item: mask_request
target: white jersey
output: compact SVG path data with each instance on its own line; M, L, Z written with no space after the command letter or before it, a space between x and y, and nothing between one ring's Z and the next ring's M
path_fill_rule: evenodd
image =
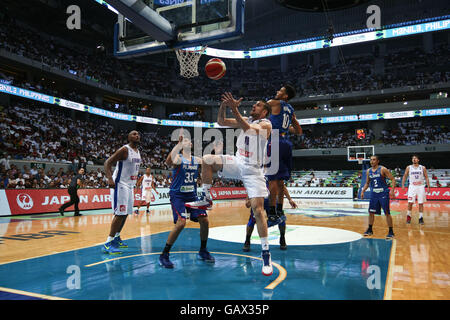
M122 160L118 161L112 177L116 184L121 183L119 184L125 185L132 188L136 185L138 172L140 167L141 161L140 152L132 149L129 145L125 145L128 150L128 156L126 160Z
M266 159L267 137L268 136L258 135L253 132L253 134L249 134L248 132L253 130L247 130L247 132L242 131L238 137L236 145L237 147L236 157L243 161L243 163L260 167L264 164L264 160ZM270 120L265 118L264 119L254 120L250 116L247 121L250 124L256 124L264 122L270 122Z
M409 183L410 187L412 185L417 186L424 185L424 175L423 166L421 165L417 166L419 167L414 167L414 165L410 165L409 168Z
M154 179L152 175L151 174L148 176L145 174L144 174L142 182L142 190L151 190L153 186L153 183Z

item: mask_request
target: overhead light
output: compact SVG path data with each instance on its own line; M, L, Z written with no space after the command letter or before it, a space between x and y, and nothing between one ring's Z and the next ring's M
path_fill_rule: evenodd
M342 105L339 109L339 111L343 110L344 107Z
M409 103L405 101L403 104L406 105Z

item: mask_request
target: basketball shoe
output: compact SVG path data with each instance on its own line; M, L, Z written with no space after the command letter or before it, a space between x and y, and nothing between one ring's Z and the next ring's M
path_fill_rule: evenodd
M373 232L371 228L368 228L363 235L363 236L367 237L365 236L372 236L373 234Z
M411 223L411 216L407 215L406 223L409 224Z
M208 198L204 192L203 192L201 197L196 201L190 202L185 203L185 206L189 208L196 209L207 210L211 210L212 206L212 200Z
M117 246L115 247L122 248L128 248L128 245L125 244L120 237L121 236L118 236L113 239L114 243Z
M160 265L166 268L173 268L174 266L174 264L170 261L169 257L169 253L164 253L160 255L159 260Z
M386 238L386 240L392 240L394 238L394 234L393 231L390 230L387 235Z
M122 253L114 242L114 240L111 241L106 243L105 243L102 248L103 252L109 254L120 254Z
M266 276L269 276L273 274L273 269L271 259L271 255L269 251L270 250L263 250L262 253L263 265L262 270L262 274Z
M200 249L200 251L198 253L198 259L208 262L213 263L215 262L215 258L205 249Z

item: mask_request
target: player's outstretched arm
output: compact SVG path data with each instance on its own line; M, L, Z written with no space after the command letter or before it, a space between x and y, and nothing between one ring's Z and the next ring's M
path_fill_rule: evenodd
M111 188L115 188L115 184L112 178L112 166L116 165L117 162L122 160L126 160L128 157L128 151L127 147L124 146L116 151L113 155L106 160L104 164L105 174L108 180L108 183Z
M165 162L167 166L172 167L181 164L181 159L179 155L180 151L182 150L183 146L182 147L183 136L180 134L179 140L177 144L171 151L167 157Z
M239 128L239 125L236 119L230 118L226 118L226 112L227 102L223 101L223 97L222 100L222 102L219 108L218 115L217 123L221 126L225 126L233 128ZM246 118L244 117L244 119L248 119Z

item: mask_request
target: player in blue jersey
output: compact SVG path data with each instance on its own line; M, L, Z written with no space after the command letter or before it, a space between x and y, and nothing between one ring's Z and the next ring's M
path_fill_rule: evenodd
M293 107L287 102L296 96L296 92L293 86L286 84L277 91L275 98L268 101L271 108L271 114L269 118L272 124L272 135L278 134L278 153L276 146L273 145L275 139L272 137L267 146L267 154L270 160L270 164L266 167L266 176L269 182L269 206L267 212L268 220L273 223L280 223L280 247L286 247L285 238L285 219L279 219L284 216L283 208L284 194L284 180L290 180L292 164L292 144L288 136L288 133L302 135L302 129L295 116Z
M246 239L244 244L243 251L246 252L250 251L250 242L251 236L253 232L256 221L252 209L250 211L250 215L246 230ZM285 219L281 218L282 222L277 222L279 221L274 222L268 221L268 227L278 224L280 232L280 238L285 235L286 224ZM289 192L284 185L284 195L288 200L292 208L297 208L297 204L291 199ZM267 212L269 209L269 199L265 197L264 202L264 208ZM287 246L285 242L280 241L280 250L286 250ZM247 197L246 204L246 208L251 208L250 200ZM281 232L284 231L284 233Z
M367 169L367 175L366 182L361 192L361 199L364 199L364 194L370 185L371 190L371 194L369 206L369 224L368 228L364 234L364 236L369 236L374 234L372 228L374 221L374 214L381 215L381 209L383 209L389 229L388 235L386 237L387 241L394 238L393 223L390 213L390 199L395 197L394 189L396 184L395 179L389 170L383 166L379 166L379 156L373 155L370 159L371 168ZM386 178L390 179L392 183L392 187L390 191L386 182Z
M197 180L199 173L199 169L202 159L191 155L192 142L181 134L178 143L169 154L166 160L166 164L173 168L173 176L169 194L173 213L173 220L175 225L169 235L164 249L159 258L159 262L163 267L170 268L175 267L169 258L169 253L171 248L179 235L186 225L186 219L200 223L200 234L201 246L198 254L198 258L207 262L215 263L215 259L211 255L206 249L209 227L209 221L205 210L188 208L184 205L188 202L197 201Z

